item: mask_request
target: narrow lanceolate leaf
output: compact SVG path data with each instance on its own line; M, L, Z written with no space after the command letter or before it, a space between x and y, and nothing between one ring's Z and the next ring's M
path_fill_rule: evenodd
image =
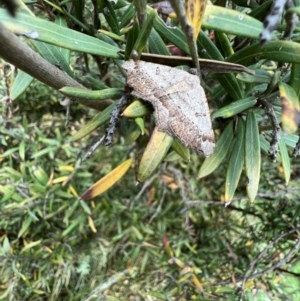
M140 117L136 117L138 118L135 118L135 122L138 126L140 130L142 135L144 135L145 127L144 119Z
M179 48L184 52L187 54L191 53L187 44L185 36L181 29L177 27L173 27L167 26L167 25L161 18L157 16L154 23L154 27L161 35L161 36L165 38L170 42ZM148 7L147 10L149 12L153 9Z
M172 146L172 147L176 152L177 153L184 159L190 161L190 152L189 148L185 147L178 139L174 139Z
M165 133L158 131L157 127L155 127L150 139L141 159L139 166L137 175L137 179L139 182L143 182L151 175L161 162L164 158L167 153L173 142L173 138Z
M245 158L246 174L248 178L247 191L248 196L251 202L254 201L258 191L260 177L261 161L260 142L258 125L253 111L249 111L247 115L246 125L245 140Z
M300 84L299 86L300 78L300 64L293 63L291 68L291 72L290 83L289 81L290 86L294 89L299 99L300 96Z
M120 58L119 52L119 48L111 45L100 40L78 32L39 18L22 13L19 13L16 18L11 17L4 9L0 9L0 18L2 23L9 29L16 34L24 35L25 34L35 33L36 37L36 40L40 41L71 50L114 58Z
M18 97L22 95L32 82L34 79L33 77L24 72L20 70L19 70L17 75L14 81L10 91L10 98L13 100L17 99Z
M149 45L149 48L151 53L163 55L170 56L170 53L164 41L163 40L154 28L152 28L148 41Z
M194 31L194 40L196 40L201 29L201 26L204 15L205 9L207 2L207 0L185 0L185 4L186 14L189 21L193 27Z
M292 63L299 63L300 59L300 44L290 41L276 40L272 40L267 43L263 46L256 44L246 47L236 52L233 55L226 59L226 61L245 65L247 66L253 64L253 58L258 57L261 59L267 59L279 62Z
M140 56L143 50L147 43L152 28L157 15L155 10L153 10L148 13L147 18L142 27L138 37L133 48L133 50L136 50Z
M223 107L212 114L211 117L213 119L220 117L224 118L228 118L240 113L252 107L256 104L257 100L257 99L253 97L250 97L243 99L236 101L235 101L228 105Z
M127 160L121 164L93 185L86 191L83 194L80 198L82 200L88 200L97 196L101 194L107 190L112 186L127 172L130 167L132 162L132 158Z
M133 118L140 117L151 114L153 110L151 110L151 106L143 101L139 100L135 100L124 110L122 115L129 118Z
M279 146L280 152L282 163L282 164L286 186L289 182L291 173L291 166L290 157L289 157L287 148L284 140L283 137L280 139Z
M206 7L205 14L202 25L204 28L218 30L222 32L245 37L254 38L258 38L263 28L263 24L259 21L253 18L248 15L238 11L232 9L214 5L207 5Z
M244 72L240 73L235 77L238 79L244 82L253 84L254 83L260 83L258 84L265 83L270 83L272 77L272 73L267 71L263 69L256 69L254 75L251 75Z
M225 188L225 194L224 201L229 204L232 200L239 181L244 164L245 141L244 139L245 129L243 118L239 118L238 124L237 135L232 150L229 161L228 166L226 177Z
M221 163L224 159L227 154L231 144L233 137L233 121L230 121L229 123L222 134L217 142L215 147L214 152L211 157L205 159L200 169L198 176L200 178L204 177L208 175L214 171Z
M228 37L224 32L216 31L215 30L215 34L216 42L218 47L221 51L223 56L225 57L229 57L230 55L234 54L234 51L231 42Z
M90 100L104 100L112 98L115 99L121 97L124 91L123 89L117 88L112 88L94 91L88 90L89 89L84 89L72 87L64 87L58 91L69 97L71 97Z
M56 16L55 20L55 24L59 25L65 28L68 28L67 22L65 17L59 14L59 15ZM70 50L63 48L59 48L59 50L68 64L70 63Z
M137 18L134 18L133 23L130 30L128 31L126 44L125 51L125 61L131 59L132 52L134 49L135 43L139 35L140 29L140 27Z
M94 116L92 120L91 120L82 128L72 137L72 141L77 141L89 134L95 130L100 126L104 124L110 119L110 115L117 103L118 102L115 102L112 104L103 111Z
M281 98L282 106L282 125L283 131L287 133L288 134L292 134L296 132L298 127L300 116L300 109L299 100L296 93L295 92L292 87L282 82L280 83L279 84L279 93Z
M104 9L102 11L103 14L113 33L117 34L118 36L120 33L120 31L116 14L112 3L108 1L106 1Z

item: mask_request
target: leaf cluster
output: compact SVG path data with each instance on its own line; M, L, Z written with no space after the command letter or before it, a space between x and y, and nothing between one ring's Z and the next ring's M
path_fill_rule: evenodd
M230 10L225 2L207 6L200 33L196 40L199 57L242 64L252 69L254 74L207 74L205 88L209 96L217 141L214 155L204 160L196 155L190 156L190 151L177 140L155 130L151 106L141 100L132 99L124 111L113 149L101 148L85 164L77 160L77 154L95 135L95 130L102 135L126 83L121 61L130 58L132 51L168 55L174 50L187 54L191 53L184 34L174 19L146 7L147 19L135 18L136 2L99 0L95 1L44 1L30 10L25 2L19 1L20 10L15 20L0 8L0 20L10 31L25 36L24 40L47 61L63 70L66 75L86 86L53 87L69 97L76 99L84 106L101 109L97 112L72 106L70 127L64 125L64 109L60 106L58 93L33 81L33 76L20 70L16 77L4 75L1 92L15 101L13 106L1 106L0 140L2 149L0 174L1 212L0 232L1 238L0 272L1 276L1 298L15 300L94 300L94 296L115 299L163 299L174 298L235 300L245 272L244 299L251 300L253 287L267 301L266 290L274 297L298 298L298 268L296 255L299 213L297 180L291 182L288 191L284 184L290 181L291 170L290 149L295 147L298 138L296 134L299 97L298 75L300 63L297 26L291 41L279 41L284 24L274 34L273 40L261 47L259 41L263 16L267 13L272 1L259 5L252 1L233 1L237 5ZM133 186L134 172L130 167L134 161L139 181L145 183L141 188ZM244 190L256 202L251 206L244 196ZM101 200L82 201L93 197L102 192ZM279 161L273 164L269 161L268 154ZM219 199L231 204L225 209ZM282 233L286 233L285 238L276 240ZM194 180L195 173L203 180ZM282 266L273 266L282 259ZM294 160L295 171L299 163ZM105 191L114 184L114 189ZM122 183L116 183L123 176ZM155 172L160 165L160 173Z

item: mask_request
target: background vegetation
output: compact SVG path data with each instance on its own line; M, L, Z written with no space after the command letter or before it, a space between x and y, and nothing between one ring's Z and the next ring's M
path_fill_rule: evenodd
M143 116L145 135L141 136L132 119L120 118L121 130L115 133L113 147L99 147L89 159L83 162L79 159L93 139L105 134L105 126L90 132L80 140L75 141L74 136L88 127L94 116L104 116L83 105L72 104L68 115L68 107L61 106L61 94L51 88L31 79L19 71L17 78L13 66L1 61L0 153L0 282L0 300L284 300L298 300L300 266L297 251L299 247L299 159L289 157L299 137L292 132L280 140L278 162L272 162L268 154L274 133L274 124L266 117L266 100L274 111L278 124L282 119L280 97L287 96L292 111L298 111L294 101L298 101L296 82L299 59L297 26L290 42L275 39L285 28L283 23L271 42L262 48L257 45L262 27L261 21L271 6L271 0L260 5L255 2L230 4L234 10L226 10L226 22L219 25L219 12L210 7L206 11L217 22L210 25L207 17L203 22L203 31L198 38L199 55L221 60L220 53L229 61L240 62L250 65L250 56L258 61L251 68L256 71L254 76L243 74L209 75L206 80L206 87L213 111L222 113L214 123L217 141L220 141L226 127L231 123L241 128L246 127L249 114L254 114L260 140L259 154L260 180L258 193L254 202L249 202L246 186L249 185L244 163L231 193L232 202L225 207L226 193L233 165L231 159L235 153L235 143L241 138L235 130L226 151L220 153L207 177L196 178L204 163L203 156L192 153L190 161L178 157L188 152L182 147L178 154L172 148L155 171L144 182L136 185L134 167L111 189L86 202L78 197L100 178L107 175L129 157L134 157L137 164L145 149L154 125L152 117ZM28 7L40 20L60 18L62 12L65 21L72 30L69 35L79 32L99 37L92 29L103 29L101 39L130 53L135 41L140 36L137 18L131 23L136 7L124 1L115 4L109 1L73 2L45 1L27 2ZM70 58L71 75L93 90L124 87L125 78L118 67L122 63L118 59L93 56L79 51L67 53L62 52L62 56ZM180 29L146 24L150 27L148 45L150 52L161 54L164 45L174 44L182 50L189 51ZM224 106L251 96L260 101L238 112L220 111ZM0 19L14 32L19 30L16 19L10 19L2 9ZM236 10L246 25L233 28L231 21ZM37 44L34 49L51 62L51 55L41 51L42 46ZM288 118L281 125L294 127L294 121ZM235 83L239 89L236 96L228 83ZM206 38L215 30L215 44ZM53 44L57 46L59 38L51 37ZM250 147L243 137L243 146ZM127 47L130 36L134 41ZM117 23L120 33L115 32ZM100 20L95 21L99 11ZM33 41L23 37L29 44ZM23 5L21 13L27 11ZM244 13L250 13L249 20ZM20 73L26 80L20 80Z

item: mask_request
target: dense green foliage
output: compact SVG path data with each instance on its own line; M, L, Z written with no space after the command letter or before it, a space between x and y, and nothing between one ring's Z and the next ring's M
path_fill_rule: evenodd
M210 96L210 103L214 108L216 138L222 145L211 160L192 153L190 161L184 159L190 152L182 146L173 146L157 169L142 183L136 185L134 168L130 169L122 179L100 196L84 202L78 197L94 183L130 157L140 160L153 129L152 108L143 103L142 125L132 118L121 117L120 131L116 132L113 147L99 147L90 159L82 163L79 159L93 139L105 133L105 126L90 132L81 139L75 141L74 136L87 127L97 111L72 103L67 123L66 107L60 106L61 94L19 72L24 78L16 77L10 66L1 61L0 96L3 100L0 113L0 300L240 300L298 300L300 267L297 252L299 245L299 160L288 157L299 138L293 133L280 139L278 160L274 163L269 159L268 152L274 126L266 116L266 101L271 104L278 122L282 121L280 97L284 96L291 102L298 101L297 76L300 61L298 43L274 40L262 48L256 44L262 27L260 21L272 3L268 1L261 5L240 3L231 10L222 11L223 20L217 6L208 6L206 14L215 18L206 18L197 41L200 56L250 65L257 72L253 76L245 74L207 75L206 89ZM51 1L29 7L39 17L36 22L41 28L40 36L43 42L48 42L47 30L54 30L44 16L56 17L56 23L73 28L64 39L58 34L50 37L53 44L75 50L76 54L58 47L50 46L46 55L41 44L26 40L53 64L56 58L61 67L88 87L100 91L101 97L108 95L117 100L125 82L117 49L124 48L128 59L133 48L142 51L148 48L151 53L168 54L167 45L173 44L185 52L189 52L184 36L179 27L168 27L153 11L142 36L137 19L130 23L135 11L134 5L119 0L116 5L108 1L86 1L83 9L81 1L67 2ZM30 16L24 14L22 26L28 29ZM259 190L249 184L250 174L259 184ZM293 122L285 116L284 128L294 127ZM208 38L209 30L215 30L215 44ZM234 16L242 16L244 23L236 26ZM76 38L86 45L71 44L71 39ZM2 11L0 20L12 24ZM224 208L224 200L233 199L231 204ZM103 120L101 125L110 121L98 112ZM260 60L255 65L252 59L259 56ZM17 98L11 103L7 95ZM251 17L239 14L249 11ZM99 36L93 29L103 30ZM297 27L293 39L298 38ZM106 43L101 44L93 35ZM57 14L60 9L65 17Z

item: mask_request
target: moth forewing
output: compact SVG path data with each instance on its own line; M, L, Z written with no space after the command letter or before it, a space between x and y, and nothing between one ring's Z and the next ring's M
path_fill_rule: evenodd
M186 146L204 154L207 158L213 153L215 142L207 100L203 89L200 84L198 76L190 74L184 71L166 66L142 61L135 61L132 60L124 62L123 67L127 75L127 84L133 89L131 94L151 103L154 107L158 130L166 133L180 140Z

